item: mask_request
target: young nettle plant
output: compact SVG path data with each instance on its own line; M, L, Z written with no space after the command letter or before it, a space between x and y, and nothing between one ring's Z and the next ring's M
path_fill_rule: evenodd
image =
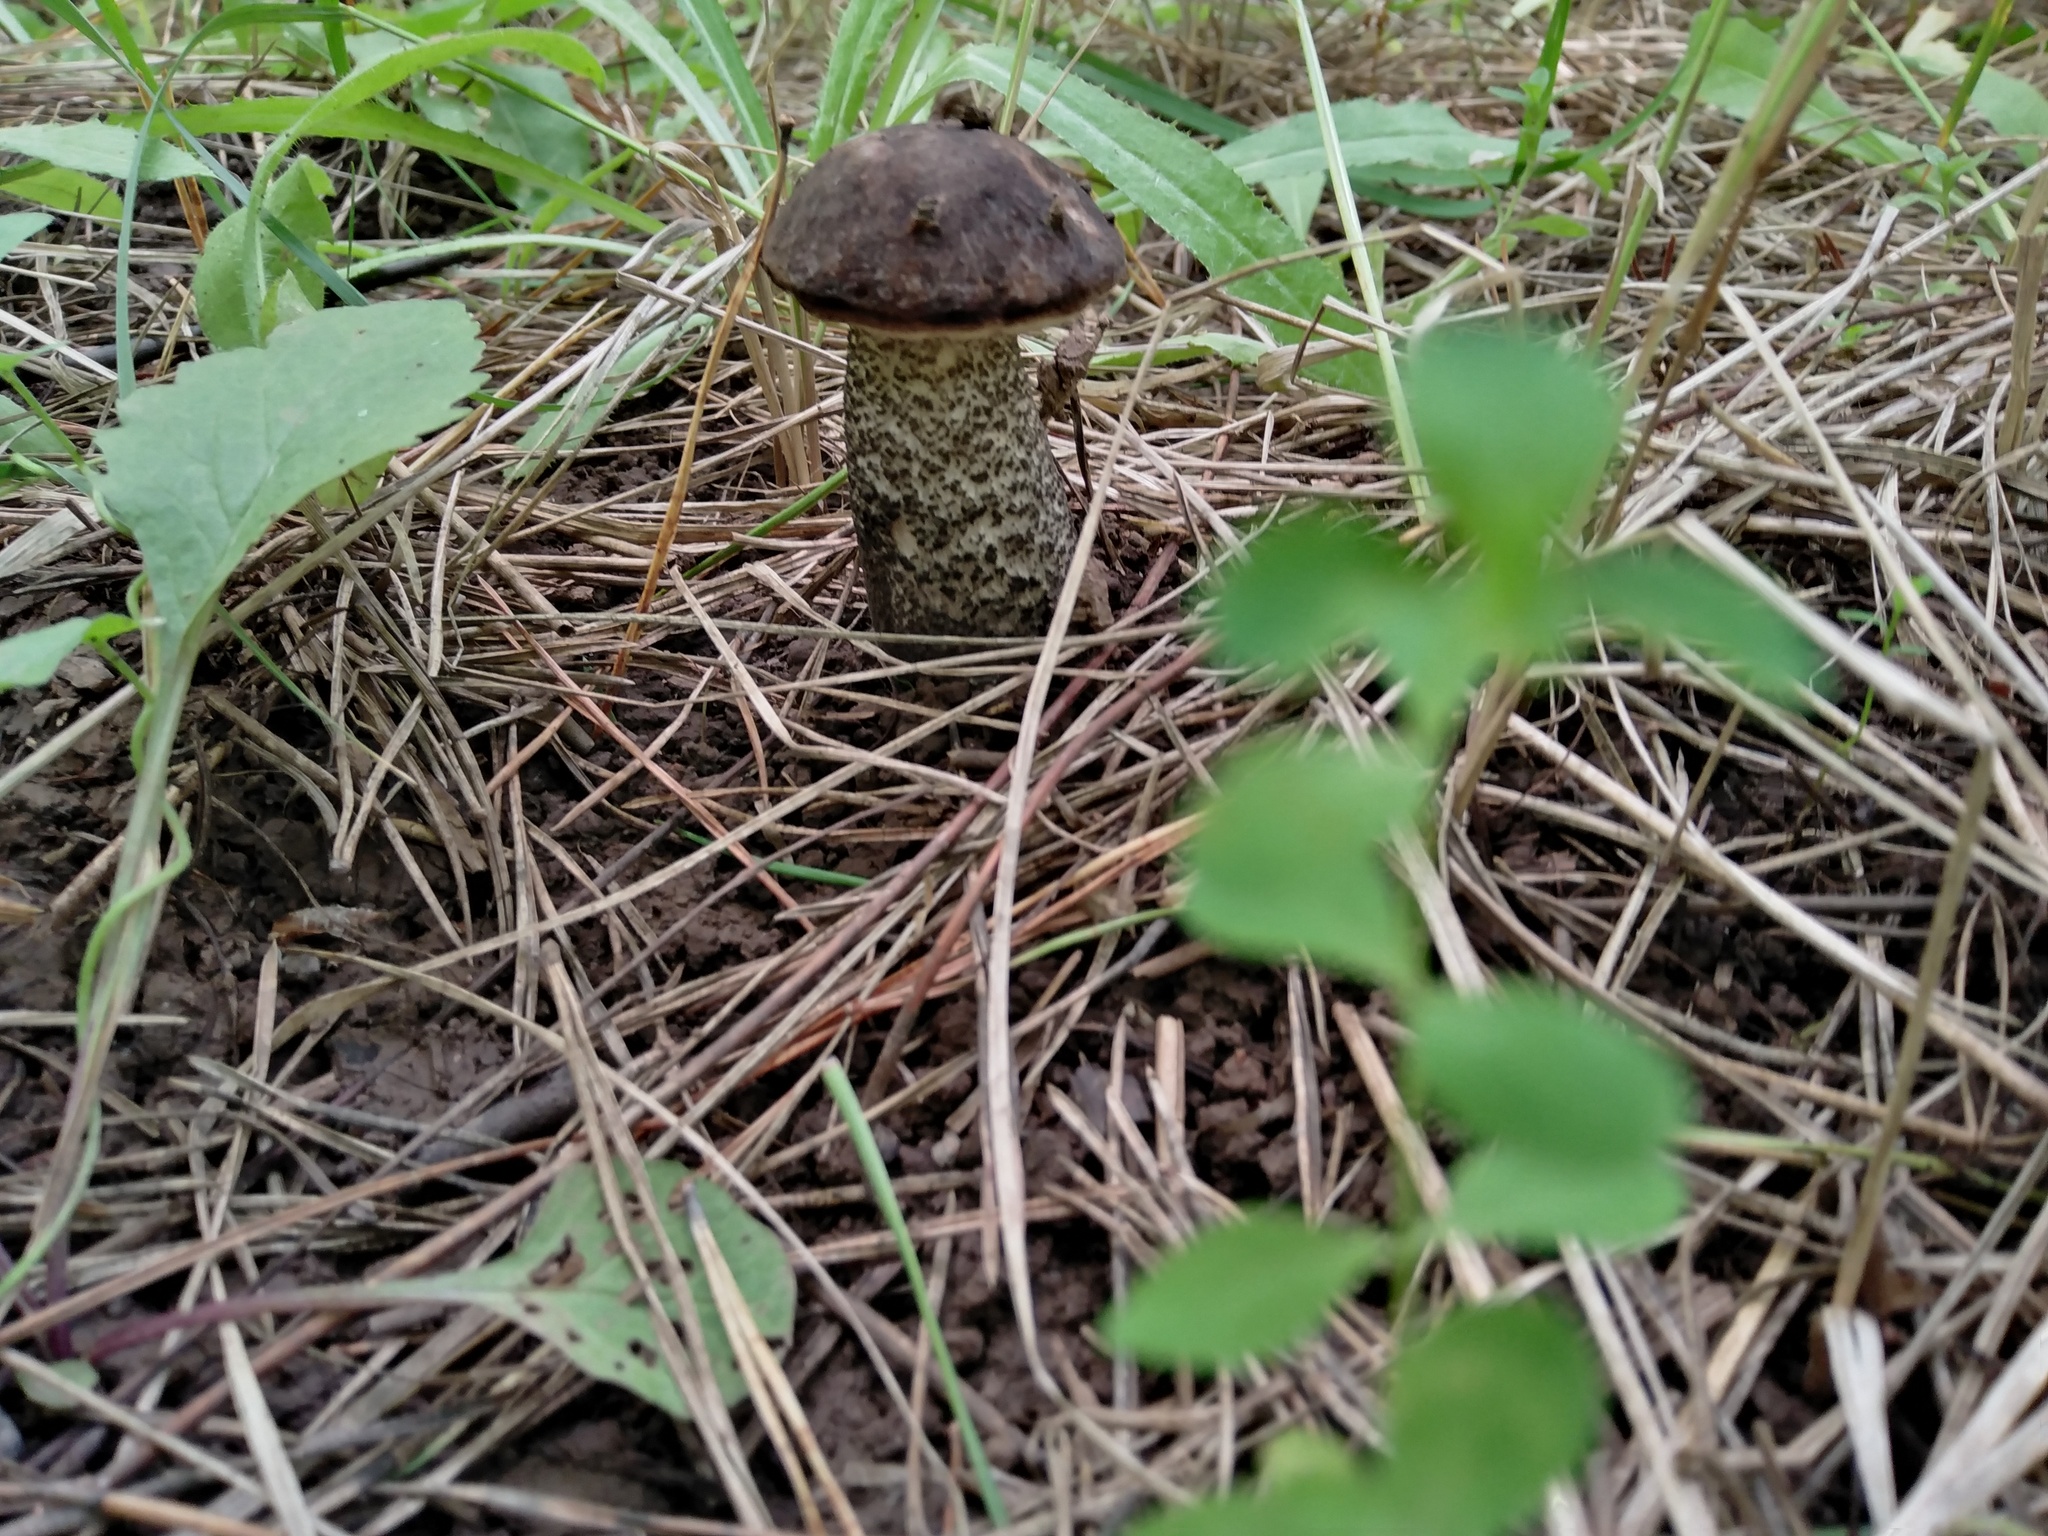
M1577 538L1619 437L1619 404L1593 362L1553 342L1486 328L1444 325L1420 342L1403 368L1417 443L1441 518L1442 560L1416 554L1355 520L1313 515L1271 529L1218 590L1214 617L1225 652L1236 662L1299 678L1342 649L1376 647L1401 685L1398 732L1370 750L1278 732L1223 763L1190 852L1184 924L1226 952L1273 961L1302 957L1387 991L1414 1037L1401 1063L1410 1098L1462 1136L1469 1149L1451 1170L1448 1211L1388 1234L1267 1209L1205 1232L1155 1270L1104 1323L1107 1338L1147 1363L1225 1369L1308 1341L1332 1306L1375 1272L1397 1272L1449 1233L1548 1251L1567 1238L1613 1247L1650 1240L1682 1212L1686 1194L1667 1153L1689 1110L1690 1086L1674 1062L1619 1024L1558 993L1526 982L1462 996L1430 975L1419 917L1389 862L1392 843L1419 830L1472 686L1491 672L1506 687L1532 662L1568 654L1592 630L1635 636L1650 650L1693 646L1763 692L1792 697L1817 660L1791 625L1732 581L1668 546L1582 553ZM1535 1300L1456 1311L1400 1351L1385 1390L1386 1456L1360 1460L1329 1444L1278 1443L1255 1490L1153 1518L1146 1536L1243 1530L1493 1536L1535 1512L1549 1480L1570 1470L1590 1446L1602 1410L1598 1369L1572 1323Z
M190 858L185 828L166 795L182 710L196 662L213 633L221 587L274 520L317 489L453 420L478 383L481 342L469 312L453 301L409 301L307 314L274 330L267 343L185 364L171 384L136 391L120 402L120 424L99 434L104 467L89 481L104 521L134 538L144 565L126 615L74 620L0 641L0 687L40 687L74 646L140 631L139 677L110 652L144 700L133 733L134 792L108 906L88 941L79 976L78 1060L64 1121L25 1251L0 1281L0 1308L60 1237L89 1182L100 1135L97 1087L118 1018L130 1010L148 956L166 889Z

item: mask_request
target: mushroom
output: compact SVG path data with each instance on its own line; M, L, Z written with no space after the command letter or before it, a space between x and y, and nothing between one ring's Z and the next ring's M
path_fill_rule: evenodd
M888 634L983 637L1043 634L1072 553L1074 533L1065 480L1052 456L1037 397L1015 339L1019 333L1077 313L1118 281L1126 267L1122 238L1078 181L1014 138L951 120L863 133L832 149L786 197L772 224L761 256L767 271L815 316L848 325L844 420L852 510L873 627Z

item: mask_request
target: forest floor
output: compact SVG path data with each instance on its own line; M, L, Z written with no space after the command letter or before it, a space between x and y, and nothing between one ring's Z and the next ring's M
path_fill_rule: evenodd
M215 1295L354 1279L432 1243L442 1268L482 1262L592 1135L550 1031L577 1015L647 1157L722 1154L729 1178L781 1216L801 1274L794 1330L778 1351L822 1461L807 1474L874 1533L984 1528L898 1261L819 1076L837 1058L866 1098L1018 1532L1097 1531L1245 1473L1259 1445L1303 1422L1370 1444L1391 1298L1368 1287L1313 1351L1232 1383L1141 1373L1104 1350L1094 1320L1158 1252L1242 1201L1383 1222L1417 1185L1387 1000L1305 968L1221 959L1174 925L1176 855L1215 757L1267 722L1369 731L1382 695L1370 657L1289 693L1221 668L1202 649L1205 579L1280 508L1339 501L1394 530L1420 527L1376 402L1205 350L1143 366L1152 336L1260 334L1171 238L1146 228L1137 293L1107 323L1079 402L1102 530L1070 633L943 662L901 663L871 643L843 497L749 533L839 465L840 332L779 377L748 331L719 358L660 595L632 641L627 628L686 447L702 352L620 400L583 443L537 457L507 438L450 446L445 474L340 532L288 516L229 588L239 598L317 547L328 553L246 625L324 720L240 645L208 653L174 777L195 846L100 1089L106 1140L63 1265L0 1317L0 1344L56 1359L122 1323ZM1629 652L1537 668L1416 887L1443 965L1554 978L1669 1045L1696 1078L1699 1126L1681 1156L1693 1208L1663 1244L1578 1265L1488 1253L1494 1284L1569 1299L1600 1344L1616 1407L1563 1525L1618 1536L1701 1527L1794 1533L1868 1518L1817 1320L1848 1226L1844 1174L1874 1135L1975 748L1970 721L1998 722L1993 785L1865 1305L1882 1318L1890 1372L1871 1397L1906 1489L2010 1372L2048 1373L2021 1345L2048 1313L2048 1210L2033 1189L2048 1163L2048 598L2037 325L2048 181L2029 151L1966 119L1967 166L1876 153L1937 141L1927 106L1853 25L1828 81L1856 118L1796 138L1764 180L1720 269L1681 275L1677 363L1628 418L1642 449L1614 495L1614 538L1663 538L1762 575L1857 677L1799 713ZM739 1529L698 1433L486 1313L422 1308L243 1325L299 1480L327 1529ZM1655 200L1599 342L1623 366L1643 342L1740 123L1704 99L1660 168L1662 113L1631 128L1685 56L1689 10L1614 2L1569 33L1552 124L1619 174L1556 173L1523 194L1509 251L1484 198L1461 215L1366 205L1391 306L1420 294L1578 330L1593 318L1638 199ZM0 696L0 772L68 729L62 756L0 798L0 1248L25 1240L70 1085L74 981L124 816L133 694L87 651L46 688ZM97 1417L1 1394L0 1536L56 1536L120 1514L118 1491L208 1507L226 1534L268 1519L216 1332L103 1362ZM484 324L489 391L528 392L668 319L669 267L535 241L391 290L460 295ZM1543 28L1422 10L1320 36L1333 98L1425 99L1510 140ZM0 266L0 303L61 346L25 379L83 447L109 413L115 218L62 218ZM123 606L136 556L61 480L0 479L0 632ZM1210 32L1115 25L1095 44L1247 126L1309 105L1291 17L1242 7ZM423 243L474 218L478 193L434 159L313 144L361 218ZM174 338L145 380L193 354L190 229L160 186L133 223L138 334ZM0 56L7 119L82 118L134 100L120 78ZM989 925L1010 931L1015 1113L985 1118L979 1067ZM1022 705L1038 668L1052 667L1015 887L993 877ZM1031 1289L1014 1295L998 1268L993 1139L1022 1148ZM807 1523L789 1472L743 1405L733 1433L777 1527ZM1997 1507L2021 1529L2048 1523L2048 1487L2014 1469ZM516 1149L457 1178L394 1177L474 1148L464 1131ZM2048 85L2038 38L1993 59L2010 77ZM791 54L777 94L799 116L817 70ZM688 187L662 185L647 206L665 220L704 215ZM98 1287L103 1299L56 1331L39 1315ZM1075 431L1048 428L1081 506ZM1895 46L1904 10L1872 8ZM1456 1294L1439 1259L1424 1295Z

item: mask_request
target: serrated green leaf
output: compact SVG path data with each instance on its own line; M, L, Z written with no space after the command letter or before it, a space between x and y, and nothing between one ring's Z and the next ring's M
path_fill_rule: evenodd
M1502 608L1463 573L1442 579L1396 544L1353 520L1308 515L1268 530L1254 541L1247 559L1225 573L1214 610L1226 657L1244 666L1271 665L1294 675L1350 646L1382 649L1394 675L1406 682L1401 716L1417 742L1436 743L1461 710L1472 684L1490 668L1501 650L1541 649L1563 624L1550 610L1553 587L1533 583L1516 606Z
M64 169L123 180L130 174L139 135L134 129L96 120L68 123L49 122L0 128L0 148ZM202 163L181 148L154 139L144 146L140 179L149 183L209 175Z
M64 660L79 646L95 640L105 640L133 630L136 624L124 615L107 614L94 617L79 617L0 639L0 690L41 687L49 683Z
M1796 703L1802 685L1818 685L1822 659L1816 647L1793 624L1753 592L1684 551L1669 548L1633 549L1597 557L1580 565L1572 578L1602 626L1631 632L1648 640L1682 642L1729 668L1760 693Z
M1217 772L1218 788L1187 851L1194 884L1179 915L1184 926L1230 953L1277 962L1305 954L1345 974L1400 987L1419 978L1419 932L1414 911L1387 866L1384 844L1394 831L1412 823L1428 793L1428 776L1421 768L1327 743L1306 747L1285 736L1266 739L1229 757Z
M83 173L35 162L28 166L0 172L0 194L55 209L63 213L101 218L119 218L122 206L122 198L104 183Z
M1410 1010L1414 1037L1402 1060L1420 1096L1477 1140L1497 1140L1562 1161L1602 1163L1650 1157L1683 1125L1691 1102L1690 1084L1676 1063L1648 1043L1561 993L1517 983L1494 993L1463 996L1440 990L1414 1000Z
M1020 111L1035 114L1043 127L1079 154L1216 276L1303 251L1302 242L1213 150L1168 125L1039 59L1028 60L1018 98ZM1230 283L1231 292L1304 320L1316 317L1326 299L1351 304L1349 292L1329 263L1306 257L1251 273ZM1378 394L1382 383L1377 358L1362 352L1313 366L1311 376L1356 393ZM954 78L972 78L1001 91L1007 89L1013 54L1009 47L984 46L963 50L950 67ZM1332 330L1355 330L1355 323L1333 312L1321 311ZM1300 332L1276 325L1275 333L1292 343Z
M1543 1303L1526 1301L1511 1305L1462 1308L1396 1357L1385 1397L1390 1460L1373 1475L1364 1501L1378 1519L1417 1536L1497 1536L1538 1512L1549 1480L1570 1473L1595 1442L1604 1394L1598 1365L1575 1326Z
M1498 579L1527 585L1548 539L1571 534L1583 518L1619 437L1620 403L1592 361L1549 342L1487 326L1439 326L1417 345L1406 375L1416 437L1431 484L1459 541L1472 544Z
M1208 1227L1141 1280L1124 1303L1105 1314L1101 1328L1113 1346L1147 1363L1165 1366L1186 1363L1203 1369L1229 1369L1250 1356L1269 1355L1300 1344L1315 1334L1330 1308L1386 1260L1390 1243L1380 1232L1331 1225L1309 1226L1293 1208L1253 1207L1240 1221Z
M651 1315L605 1211L594 1169L580 1163L561 1174L542 1201L529 1231L512 1254L474 1269L412 1280L379 1282L377 1289L398 1299L458 1302L487 1308L549 1342L586 1373L621 1386L679 1419L689 1412L658 1350ZM762 1333L772 1339L787 1338L794 1321L795 1281L778 1239L707 1179L693 1185L712 1235ZM674 1161L655 1161L645 1167L664 1230L683 1264L719 1389L729 1404L747 1393L681 1205L681 1188L692 1172ZM634 1237L658 1285L662 1269L657 1239L643 1217L634 1224ZM673 1318L678 1313L674 1296L664 1294L663 1305Z
M0 216L0 259L4 259L17 247L37 234L52 222L51 216L32 212L20 212Z
M1335 652L1389 629L1441 615L1440 591L1432 591L1429 568L1414 561L1405 550L1357 520L1311 514L1280 523L1256 537L1244 562L1227 569L1218 589L1214 613L1224 655L1233 665L1271 666L1291 675L1306 671Z
M120 424L100 434L107 469L97 480L98 495L138 540L155 608L175 635L199 620L246 551L276 517L324 483L381 453L402 448L460 415L461 401L483 377L474 370L482 352L474 321L457 301L414 301L318 312L276 330L266 346L221 353L183 365L170 385L140 389L120 402Z
M203 331L217 350L256 347L279 325L318 309L324 300L320 278L297 261L267 227L258 228L253 248L246 234L252 211L245 206L228 215L213 231L194 271L193 302ZM309 157L299 157L271 182L264 196L264 212L307 243L328 239L332 232L324 200L335 189L326 172Z
M1499 1143L1465 1155L1451 1170L1452 1203L1445 1224L1477 1239L1499 1241L1533 1249L1553 1250L1560 1239L1570 1237L1601 1247L1623 1247L1652 1240L1687 1209L1687 1192L1683 1181L1667 1161L1654 1155L1593 1160L1555 1158L1526 1147Z

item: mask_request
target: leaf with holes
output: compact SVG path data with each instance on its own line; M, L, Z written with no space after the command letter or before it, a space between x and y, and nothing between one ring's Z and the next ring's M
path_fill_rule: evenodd
M524 1240L507 1256L469 1271L377 1284L376 1290L396 1301L441 1301L479 1306L496 1313L552 1344L586 1373L621 1386L676 1417L689 1416L674 1380L659 1356L650 1312L605 1212L595 1170L581 1163L561 1175L544 1199ZM713 1183L699 1179L695 1187L710 1230L761 1331L769 1338L787 1337L794 1323L795 1282L778 1240ZM646 1169L665 1233L685 1268L719 1389L729 1404L747 1393L679 1202L692 1171L675 1162L652 1162ZM662 1260L654 1235L643 1218L632 1229L640 1251L659 1287ZM663 1294L670 1316L678 1315L673 1297Z

